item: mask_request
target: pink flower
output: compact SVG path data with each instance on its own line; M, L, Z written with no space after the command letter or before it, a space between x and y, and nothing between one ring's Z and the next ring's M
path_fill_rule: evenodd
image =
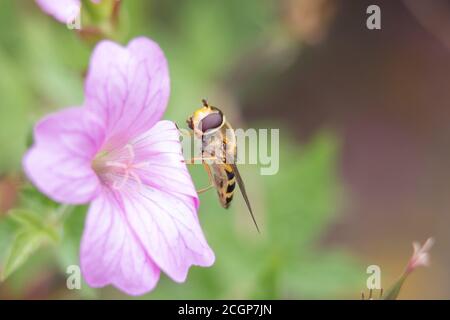
M205 239L198 221L197 212L199 200L183 159L178 131L174 123L167 121L160 121L168 102L170 88L167 62L163 53L157 44L145 38L134 39L126 48L109 41L102 41L96 48L92 56L85 86L85 101L83 107L73 107L47 116L36 125L34 132L35 143L24 157L24 167L28 176L41 191L56 201L69 204L91 203L89 209L81 244L80 262L83 275L88 284L94 287L101 287L110 283L129 294L138 295L152 290L158 282L161 270L176 282L184 282L191 265L210 266L214 261L214 256Z
M429 252L434 243L434 239L432 238L428 238L422 247L420 243L416 242L413 243L413 247L414 251L412 256L409 261L406 269L406 273L410 273L411 272L415 269L420 266L429 266L430 262L429 256Z
M75 18L79 16L81 7L81 3L80 0L36 0L37 4L40 6L43 11L52 16L57 20L63 23L71 23ZM95 3L98 3L102 0L90 0Z

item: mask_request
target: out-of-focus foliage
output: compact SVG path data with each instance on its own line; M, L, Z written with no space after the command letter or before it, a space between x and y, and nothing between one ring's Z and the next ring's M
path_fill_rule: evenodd
M182 298L187 296L195 298L259 298L263 299L332 297L352 290L363 280L357 263L345 254L319 248L317 240L329 225L337 210L337 199L340 186L335 174L337 155L337 144L330 134L317 137L308 147L293 152L290 148L294 146L288 141L283 141L286 149L282 150L281 157L282 169L279 174L272 177L253 177L250 170L244 170L243 174L248 178L252 177L258 180L250 182L250 186L264 181L266 185L263 197L251 199L261 208L258 218L263 226L261 235L256 234L245 207L236 205L237 209L229 215L220 211L213 197L203 200L200 212L208 239L217 256L216 264L210 269L193 269L186 285L181 286L165 280L162 285L149 296L156 298ZM242 230L235 224L246 225ZM235 221L233 215L238 215Z
M349 254L335 248L322 248L319 241L339 212L342 186L336 173L340 147L331 133L319 135L305 147L288 138L288 130L281 129L280 172L274 176L260 176L256 167L245 166L242 171L258 220L263 227L261 236L257 234L239 194L229 211L222 210L213 191L201 196L200 218L208 240L216 255L216 262L212 268L192 268L185 284L177 284L163 276L156 290L142 298L327 298L353 294L363 283L363 271ZM172 90L170 104L165 117L183 125L185 120L203 97L225 91L221 81L239 58L254 46L282 35L275 1L266 0L190 1L149 1L123 0L122 22L129 34L121 39L125 42L138 35L145 35L159 42L169 60ZM0 7L0 173L20 172L21 161L35 121L51 110L83 103L83 74L87 67L91 48L81 42L75 33L45 15L30 1L2 0ZM16 207L29 218L18 222L0 215L0 263L3 272L10 276L6 282L0 284L0 295L24 297L33 285L42 281L57 286L53 293L56 298L76 297L97 298L123 296L115 289L93 290L83 283L82 291L70 291L65 287L66 267L78 263L78 251L87 207L68 209L52 202L27 185ZM202 168L193 168L192 173L198 188L207 182ZM239 118L239 108L230 108L231 117ZM34 241L23 241L27 236Z
M9 212L9 217L13 219L18 225L18 229L10 247L8 256L6 257L0 279L3 281L18 268L43 244L48 241L58 241L59 236L55 229L49 224L42 220L42 217L30 211L19 210Z

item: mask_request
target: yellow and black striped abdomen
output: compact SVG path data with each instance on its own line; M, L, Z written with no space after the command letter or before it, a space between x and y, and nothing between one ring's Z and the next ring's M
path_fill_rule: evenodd
M212 171L214 178L214 182L216 186L217 191L222 207L228 208L233 198L234 193L236 184L235 174L231 166L227 164L223 164L217 165L212 165Z
M231 202L232 201L235 189L236 183L235 175L231 166L227 165L224 165L224 170L226 174L227 178L227 182L223 189L223 194L225 198L224 200L225 204L224 207L227 208Z

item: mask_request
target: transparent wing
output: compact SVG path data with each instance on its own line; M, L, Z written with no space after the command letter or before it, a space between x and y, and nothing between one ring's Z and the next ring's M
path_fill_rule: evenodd
M230 164L232 167L235 174L235 177L239 186L241 192L248 208L253 221L258 232L259 234L260 232L260 230L257 223L250 204L246 191L245 186L242 179L236 164Z

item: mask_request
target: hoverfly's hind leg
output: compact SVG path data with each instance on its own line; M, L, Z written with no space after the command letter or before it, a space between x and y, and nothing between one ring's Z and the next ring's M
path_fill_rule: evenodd
M208 160L217 161L217 157L195 157L188 160L183 161L187 164L196 164L198 160L198 162L202 163L208 175L209 183L211 183L207 187L197 190L197 193L200 194L205 192L215 187L212 175L211 170L208 164L204 162L204 160Z
M200 189L196 191L198 193L196 194L201 194L215 187L214 186L212 183L210 186Z
M204 188L197 190L197 193L200 194L205 192L213 188L214 188L214 184L210 167L204 163L203 164L205 169L208 175L209 180L210 184L210 185Z

